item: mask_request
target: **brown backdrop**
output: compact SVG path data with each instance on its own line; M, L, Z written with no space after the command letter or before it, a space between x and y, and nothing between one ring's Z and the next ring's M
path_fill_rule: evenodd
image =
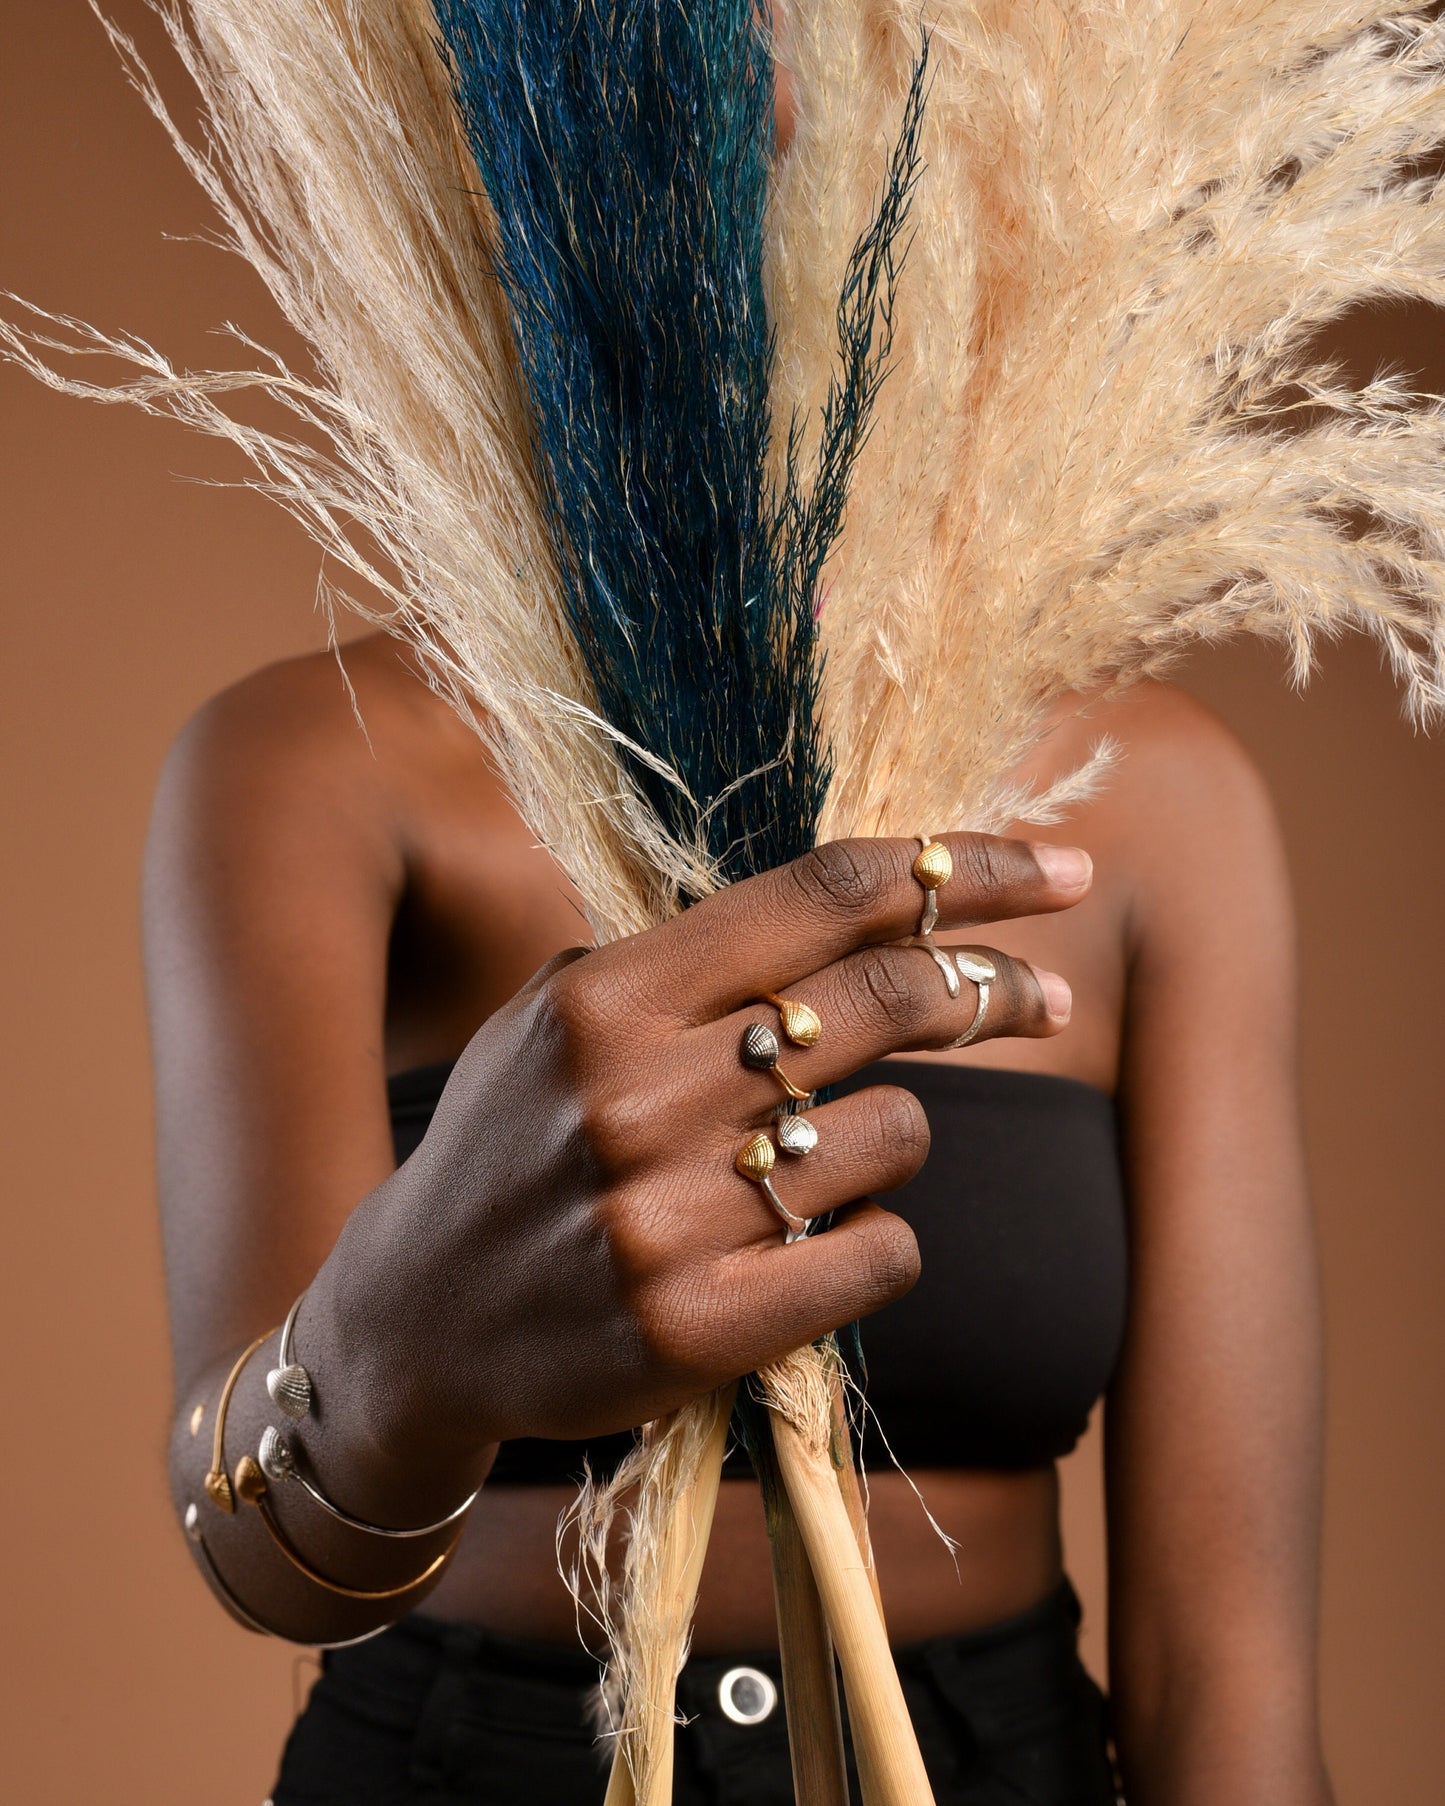
M4 781L5 1181L3 1332L7 1394L3 1537L7 1674L0 1692L0 1796L41 1806L99 1798L147 1806L258 1806L310 1658L231 1629L194 1579L167 1514L162 1463L167 1387L137 946L136 877L148 796L167 740L201 698L261 662L322 643L312 603L318 560L296 531L256 498L174 480L237 473L173 428L53 397L6 371L3 391ZM1445 1757L1437 1695L1445 1665L1445 1464L1442 1459L1439 1173L1445 1168L1445 947L1438 901L1445 887L1445 748L1411 737L1368 648L1334 651L1306 700L1286 696L1275 658L1238 650L1201 660L1187 680L1238 728L1269 772L1284 812L1304 923L1307 1106L1329 1300L1331 1398L1324 1648L1326 1732L1341 1799L1351 1806L1434 1806ZM279 336L253 280L233 259L162 237L205 227L203 206L119 73L83 0L0 0L4 286L102 324L134 328L185 361L220 359L206 329L236 318L273 342ZM1097 1458L1088 1445L1069 1469L1068 1532L1097 1660L1101 1627ZM1439 366L1429 323L1385 318L1354 334L1363 361L1381 348ZM138 0L113 0L113 12L155 44Z

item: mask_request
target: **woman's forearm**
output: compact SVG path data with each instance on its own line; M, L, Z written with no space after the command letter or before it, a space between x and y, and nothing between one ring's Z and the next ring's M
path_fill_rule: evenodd
M1275 1688L1269 1679L1255 1676L1215 1684L1190 1682L1170 1691L1151 1711L1131 1713L1117 1688L1114 1703L1115 1735L1128 1806L1216 1806L1225 1799L1233 1806L1333 1806L1334 1797L1323 1762L1314 1711L1289 1688Z

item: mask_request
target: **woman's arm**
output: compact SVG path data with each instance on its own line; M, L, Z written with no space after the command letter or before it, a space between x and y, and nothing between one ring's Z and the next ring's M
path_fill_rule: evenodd
M296 1351L316 1382L317 1407L293 1433L326 1492L370 1522L406 1528L439 1519L481 1481L494 1442L515 1435L585 1436L642 1422L888 1301L912 1284L918 1253L906 1225L865 1198L905 1181L924 1159L928 1127L914 1098L882 1086L818 1107L819 1151L787 1171L787 1204L802 1216L842 1208L833 1232L784 1248L772 1209L732 1165L737 1149L771 1119L778 1087L739 1059L740 1038L764 991L790 991L817 1008L828 1030L817 1048L789 1049L788 1072L810 1091L892 1051L947 1044L972 1019L972 986L951 999L927 954L896 943L916 927L922 900L906 841L840 843L706 900L649 934L553 961L492 1013L467 1045L419 1151L392 1173L382 1064L388 954L422 821L346 713L333 670L285 666L207 710L181 743L163 785L147 862L147 945L159 1098L160 1159L177 1388L171 1477L179 1515L195 1504L201 1556L256 1619L302 1641L345 1639L395 1617L421 1596L357 1600L316 1587L288 1561L251 1505L228 1513L205 1489L220 1390L239 1353L305 1290ZM1048 869L1060 850L950 836L958 869L939 897L944 927L1066 908L1088 889L1088 864ZM441 1555L448 1537L389 1544L328 1521L294 1486L276 1484L266 1506L315 1568L361 1592L384 1593ZM241 1370L225 1427L224 1468L234 1477L275 1413L262 1382L277 1353L274 1335ZM988 1033L1056 1033L1038 975L1001 954ZM391 722L362 697L378 745Z
M1106 1411L1110 1560L1110 1674L1118 1744L1131 1806L1323 1806L1330 1796L1319 1747L1316 1700L1316 1609L1321 1471L1322 1359L1319 1292L1297 1105L1293 927L1282 847L1262 783L1231 736L1198 706L1164 691L1144 706L1153 715L1131 747L1125 780L1138 857L1121 1101L1131 1200L1132 1292L1128 1338ZM1349 986L1369 982L1362 949L1341 949L1341 1030L1346 1029Z

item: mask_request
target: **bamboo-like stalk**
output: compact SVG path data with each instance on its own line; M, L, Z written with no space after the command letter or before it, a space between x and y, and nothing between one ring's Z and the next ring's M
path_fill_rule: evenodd
M932 1806L933 1795L895 1669L869 1569L859 1546L833 1461L827 1449L811 1448L785 1415L775 1412L772 1421L778 1462L825 1611L843 1675L854 1744L862 1777L866 1767L865 1806Z
M784 1695L796 1806L850 1806L835 1661L826 1616L794 1509L783 1484L770 1438L751 1451L762 1485L770 1547Z
M719 1389L707 1402L714 1414L707 1439L690 1482L676 1492L663 1530L659 1562L659 1610L672 1625L690 1626L709 1541L736 1389L735 1385ZM646 1697L627 1700L627 1721L619 1735L604 1806L670 1806L673 1788L675 1717L675 1674L670 1663L651 1667Z

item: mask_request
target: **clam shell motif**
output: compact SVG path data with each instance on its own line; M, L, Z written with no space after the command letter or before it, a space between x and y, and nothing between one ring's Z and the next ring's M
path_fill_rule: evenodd
M741 1045L741 1057L745 1065L754 1070L767 1071L776 1065L780 1056L780 1045L776 1036L764 1023L751 1023L744 1032Z
M750 1140L736 1156L735 1165L738 1172L754 1182L760 1182L769 1176L776 1162L776 1151L772 1142L765 1134L759 1134Z
M258 1454L261 1469L268 1478L277 1482L283 1482L291 1477L295 1470L295 1458L289 1442L283 1433L274 1426L268 1426L261 1436Z
M947 847L940 842L933 841L916 856L911 869L913 877L927 889L936 890L951 878L953 871L953 862Z
M965 978L977 985L994 981L997 977L996 969L992 961L983 956L963 951L956 951L954 957L959 970Z
M230 1479L223 1469L214 1469L205 1474L204 1487L208 1497L217 1508L229 1514L234 1514L236 1502Z
M248 1453L238 1461L235 1472L235 1492L245 1502L254 1504L266 1493L266 1481L259 1466Z
M805 1004L793 1000L783 999L778 1003L784 1032L791 1042L801 1047L809 1048L817 1044L822 1034L822 1023L816 1012Z
M811 1152L817 1147L818 1133L814 1125L806 1116L799 1114L789 1114L779 1118L776 1129L777 1138L781 1147L790 1154L801 1156Z
M312 1400L312 1385L306 1369L295 1362L285 1367L273 1369L267 1374L266 1385L270 1398L285 1415L294 1420L300 1420L308 1414Z

